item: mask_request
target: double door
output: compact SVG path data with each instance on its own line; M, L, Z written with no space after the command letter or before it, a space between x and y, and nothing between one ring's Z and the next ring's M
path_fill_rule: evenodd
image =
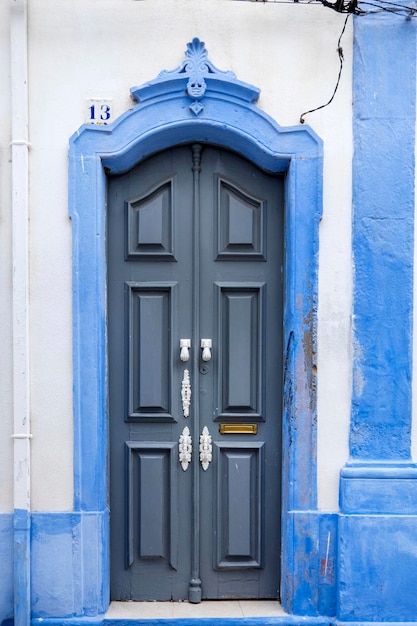
M154 156L123 175L109 178L108 201L108 306L111 520L111 593L114 600L187 600L279 597L282 365L283 179L263 172L239 156L220 149L196 144L174 148Z

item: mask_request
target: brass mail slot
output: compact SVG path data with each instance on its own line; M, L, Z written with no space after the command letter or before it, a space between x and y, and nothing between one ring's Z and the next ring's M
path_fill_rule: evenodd
M241 424L231 423L227 424L222 422L219 427L220 434L251 434L256 435L258 431L258 424Z

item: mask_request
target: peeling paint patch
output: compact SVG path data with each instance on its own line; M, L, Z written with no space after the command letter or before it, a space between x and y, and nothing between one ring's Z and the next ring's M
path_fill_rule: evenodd
M354 392L357 397L361 397L364 389L365 382L361 366L363 359L363 352L360 343L354 336L353 341L353 386Z

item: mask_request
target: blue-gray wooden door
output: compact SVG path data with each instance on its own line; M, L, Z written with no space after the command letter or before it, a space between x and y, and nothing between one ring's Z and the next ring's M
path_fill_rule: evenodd
M111 596L118 600L188 600L235 598L277 598L279 594L280 543L283 259L283 178L263 172L239 156L212 146L193 145L174 148L157 154L121 176L109 177L108 204L108 307L111 518ZM187 427L193 444L190 464L179 462L180 439ZM205 426L208 431L206 465L199 456L199 442ZM211 358L205 362L200 339L212 339ZM180 359L180 339L189 339L189 361ZM186 393L189 378L191 397Z

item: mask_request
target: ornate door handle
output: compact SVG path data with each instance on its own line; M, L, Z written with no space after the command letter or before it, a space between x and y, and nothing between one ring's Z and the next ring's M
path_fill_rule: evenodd
M211 352L212 344L212 340L210 339L201 339L202 356L202 360L206 362L211 360L212 356Z
M205 426L202 431L199 441L200 462L204 471L208 469L209 465L212 460L212 438L207 427Z
M183 430L180 436L179 441L179 461L181 464L183 470L186 471L191 461L192 453L192 440L189 429L186 425Z

